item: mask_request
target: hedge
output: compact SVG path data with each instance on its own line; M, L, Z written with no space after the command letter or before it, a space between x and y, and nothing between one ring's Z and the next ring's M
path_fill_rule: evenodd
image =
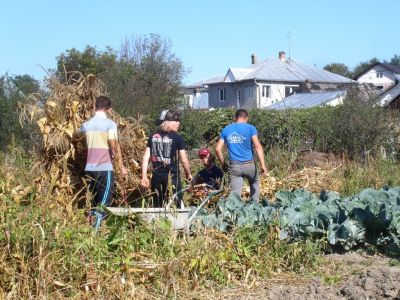
M353 99L346 99L342 105L334 107L328 106L305 109L278 111L274 110L254 109L249 111L249 123L255 125L258 130L260 141L267 151L275 146L288 151L295 151L307 149L325 152L341 153L345 152L350 156L381 153L382 149L392 155L397 155L399 148L399 132L398 125L399 115L397 111L392 111ZM190 149L197 148L214 144L218 138L220 131L233 120L235 109L229 108L209 111L187 110L183 112L181 120L181 133Z

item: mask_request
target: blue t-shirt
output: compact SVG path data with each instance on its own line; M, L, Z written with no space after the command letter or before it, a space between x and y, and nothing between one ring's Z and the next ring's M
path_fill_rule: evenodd
M253 125L245 123L234 123L225 127L222 131L220 137L224 141L227 146L229 155L229 160L235 162L244 162L253 160L252 137L257 135L257 130Z

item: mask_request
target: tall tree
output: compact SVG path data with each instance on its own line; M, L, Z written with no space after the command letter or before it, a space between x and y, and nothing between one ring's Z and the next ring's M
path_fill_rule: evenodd
M396 66L400 66L400 55L394 55L389 62L391 64Z
M99 51L94 47L88 46L82 51L71 49L57 57L58 70L62 75L65 71L79 71L86 75L90 73L97 75L106 85L109 96L115 100L113 106L123 115L148 114L155 116L162 108L175 108L180 104L179 100L183 77L186 72L182 62L172 51L172 46L170 42L155 33L130 40L126 39L118 52L109 47L104 51Z
M353 70L353 78L355 79L360 75L372 65L380 61L379 59L375 57L367 61L361 62L357 65L355 67Z
M133 72L129 86L126 91L130 100L134 102L135 106L140 107L148 113L155 114L159 112L160 108L173 108L179 105L179 97L182 84L182 79L186 73L185 69L182 62L172 51L171 43L160 36L155 34L136 38L131 40L126 39L121 45L120 58L120 62L133 66Z
M8 73L0 77L0 150L5 150L8 146L17 144L28 148L32 147L31 143L35 137L27 128L22 128L19 122L19 117L18 102L23 101L25 99L24 95L38 92L40 88L38 81L28 75L9 76Z
M57 62L57 71L64 75L65 72L78 71L85 75L92 74L98 75L106 71L108 65L116 62L117 56L116 52L111 48L107 47L106 51L98 51L95 47L87 45L83 51L80 51L74 48L66 50L65 53L62 53L56 58Z
M26 95L28 95L32 93L36 93L40 91L40 85L38 81L31 76L26 74L24 75L18 75L10 79L18 89L20 91Z
M331 63L325 66L324 65L324 70L346 77L352 77L352 73L349 69L348 66L343 63Z

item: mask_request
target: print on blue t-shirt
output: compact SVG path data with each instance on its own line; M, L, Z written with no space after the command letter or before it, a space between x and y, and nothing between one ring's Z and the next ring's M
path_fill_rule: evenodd
M245 123L234 123L225 127L222 131L220 137L226 143L228 150L229 156L229 160L235 162L243 162L253 160L252 137L257 135L257 130L253 125Z

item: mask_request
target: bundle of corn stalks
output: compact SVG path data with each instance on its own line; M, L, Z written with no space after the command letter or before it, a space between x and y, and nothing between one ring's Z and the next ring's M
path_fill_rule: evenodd
M274 177L270 174L269 173L265 176L260 176L260 194L261 198L266 198L270 200L273 200L275 194L278 190L278 189L280 182ZM250 187L247 185L245 185L242 193L242 197L248 198L250 195Z
M279 180L271 175L264 176L260 177L260 194L261 198L266 198L273 201L275 197L275 193L280 190L291 190L297 188L303 188L315 193L319 193L323 190L335 190L334 173L340 166L333 167L331 166L326 166L325 168L319 167L307 167L292 173L286 177ZM250 194L250 186L245 186L242 193L242 197L248 198Z
M304 168L301 170L291 174L282 180L279 185L279 189L286 189L303 188L308 190L314 193L318 193L323 190L332 189L334 171L340 167L327 167L323 168L319 167L310 167L308 168Z
M53 75L47 81L47 95L43 96L38 94L30 95L30 104L21 104L20 122L28 121L37 124L42 138L42 144L36 158L35 170L39 175L34 182L38 190L44 192L47 196L68 208L72 209L73 204L84 198L86 189L86 181L84 177L84 170L87 149L84 138L77 139L75 134L82 124L93 116L95 100L97 96L106 94L105 85L93 75L83 76L80 72L72 72L65 75L68 80L61 80L60 75ZM124 118L113 111L111 118L117 123L119 131L119 138L124 159L124 163L128 169L129 176L125 181L117 175L117 198L122 199L132 192L137 190L140 183L140 160L145 149L146 137L146 129L140 118L136 119L130 118Z

